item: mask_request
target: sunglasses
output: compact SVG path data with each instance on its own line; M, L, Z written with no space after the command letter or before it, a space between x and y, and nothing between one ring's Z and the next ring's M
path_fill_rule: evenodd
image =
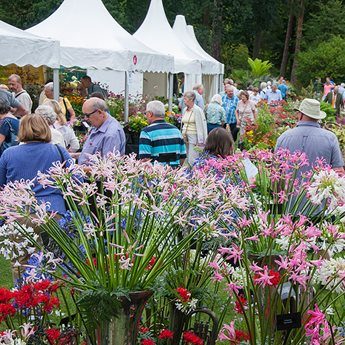
M100 110L98 109L94 110L93 112L89 113L83 113L84 117L89 118L90 116Z

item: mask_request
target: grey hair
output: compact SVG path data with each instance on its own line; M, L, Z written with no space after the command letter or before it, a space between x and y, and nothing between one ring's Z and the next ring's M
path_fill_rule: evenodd
M230 90L235 91L234 87L232 85L228 84L226 84L225 89L226 90Z
M261 90L265 88L266 86L267 88L267 83L265 82L261 82L260 86Z
M159 117L164 118L165 116L165 108L164 104L161 101L155 100L154 101L150 101L146 106L146 110L147 112L151 112L155 117Z
M9 113L11 109L9 104L3 100L0 100L0 114L3 115Z
M216 94L212 97L211 102L211 103L214 102L218 103L218 104L222 105L222 98L220 94Z
M51 106L47 105L40 105L35 111L35 113L45 119L48 124L48 125L52 125L55 123L57 116L57 115L54 111Z
M53 91L54 87L54 86L53 82L51 82L47 83L44 87L45 89L49 89L49 90Z
M99 98L93 97L94 101L91 106L93 109L94 110L108 111L109 110L106 102L103 100Z
M8 79L10 79L15 78L18 83L22 84L21 77L19 75L15 74L11 74Z
M190 100L194 102L196 98L195 92L193 91L186 91L183 96Z
M203 84L196 84L195 86L194 84L193 90L197 90L201 88L204 88Z

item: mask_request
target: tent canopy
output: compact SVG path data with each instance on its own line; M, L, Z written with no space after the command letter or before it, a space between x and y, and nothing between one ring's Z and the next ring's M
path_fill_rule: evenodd
M193 50L194 53L198 55L201 62L202 68L202 74L220 74L220 63L212 57L205 52L201 47L196 40L195 35L193 38L188 30L186 21L184 15L177 15L173 26L173 30L186 46ZM194 30L193 33L194 35Z
M173 71L173 57L161 54L154 51L146 46L131 35L119 25L107 10L101 0L65 0L57 10L52 15L42 22L27 30L31 33L53 38L60 41L61 49L61 65L68 67L78 66L82 68L109 69L121 71L136 71L169 72Z
M0 65L16 64L18 66L33 65L31 66L38 67L44 65L53 68L58 68L60 65L60 60L59 43L58 41L45 38L34 35L19 29L0 20Z
M189 36L192 38L192 44L191 42L193 49L194 49L206 59L208 59L211 61L218 63L219 67L219 74L224 74L224 64L220 63L205 51L204 50L199 43L196 37L193 26L191 25L187 25L187 28Z
M150 6L148 12L144 21L140 27L133 36L149 47L161 53L174 56L174 73L178 73L181 72L189 74L201 74L201 63L200 61L201 57L191 49L183 43L173 30L170 25L165 14L162 0L151 0Z

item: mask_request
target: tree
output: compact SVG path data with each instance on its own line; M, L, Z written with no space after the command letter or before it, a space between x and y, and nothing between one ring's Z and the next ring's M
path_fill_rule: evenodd
M298 17L297 20L296 38L295 43L295 49L293 63L291 71L291 82L294 84L297 80L296 75L296 71L298 63L298 55L300 51L301 47L302 36L303 26L304 17L305 5L305 0L300 0Z
M296 71L296 75L303 84L306 85L312 80L317 77L331 76L337 83L345 79L345 39L339 36L335 36L326 42L321 42L319 45L310 47L308 50L299 54L298 59L299 63Z
M289 2L289 14L287 27L284 45L283 55L280 68L280 74L281 76L285 76L286 71L287 67L289 54L289 50L292 32L293 28L294 20L294 2L295 1L291 0Z
M332 36L337 35L345 37L345 7L342 1L338 0L333 0L331 1L319 1L316 8L313 13L310 14L310 18L305 22L304 29L304 39L303 46L305 47L322 42L329 40Z

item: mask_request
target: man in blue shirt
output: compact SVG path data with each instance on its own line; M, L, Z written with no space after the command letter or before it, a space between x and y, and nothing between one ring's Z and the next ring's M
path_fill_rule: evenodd
M104 157L110 152L119 152L122 156L125 152L125 148L126 138L122 127L116 119L109 115L107 106L105 100L93 97L84 102L82 109L85 119L92 127L88 135L78 160L79 164L87 164L91 155L99 153Z
M239 99L235 94L235 92L234 87L230 85L226 85L225 88L225 95L223 95L222 100L222 105L225 111L226 115L226 124L230 126L230 130L234 140L235 142L237 138L238 129L236 125L236 119L235 110L236 110Z
M271 86L271 90L268 90L265 95L265 99L266 99L268 104L272 104L277 103L281 101L282 101L282 95L280 90L278 90L278 88L276 84L274 84Z
M146 107L146 116L150 126L145 127L141 132L139 142L139 158L158 162L165 165L169 165L173 167L177 167L183 164L186 157L186 149L181 132L178 128L165 122L165 108L163 103L159 101L150 101Z

